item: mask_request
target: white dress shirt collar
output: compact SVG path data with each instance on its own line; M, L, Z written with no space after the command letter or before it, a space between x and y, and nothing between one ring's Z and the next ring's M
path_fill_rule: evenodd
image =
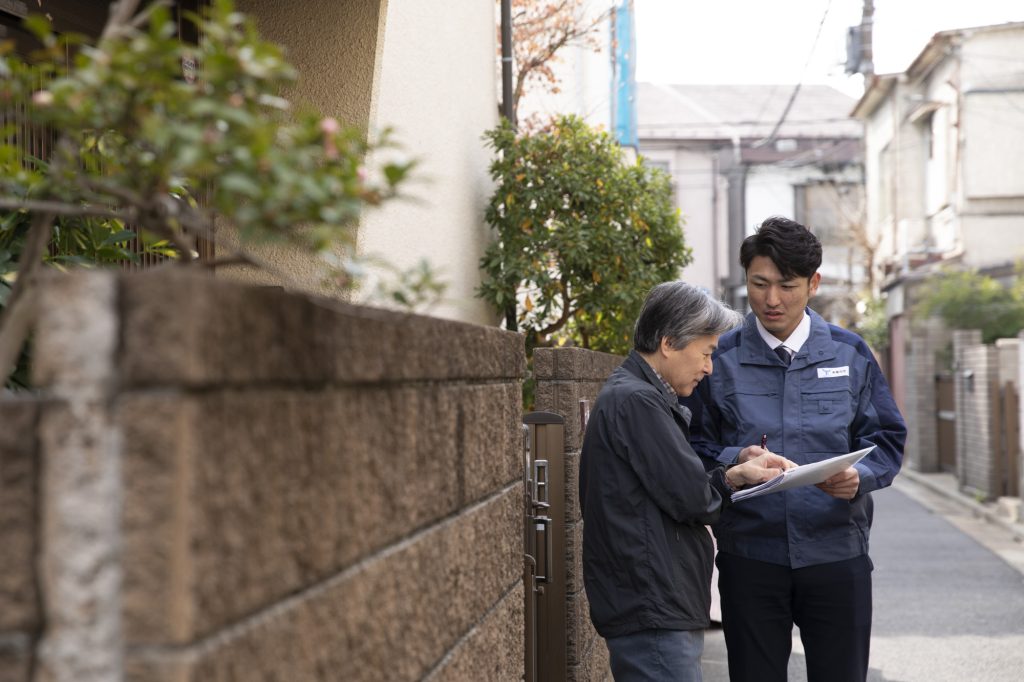
M773 350L780 345L785 347L789 351L791 355L795 355L802 347L809 337L811 324L809 316L805 309L802 319L795 329L785 341L780 340L769 332L755 316L755 320L758 332L766 344Z

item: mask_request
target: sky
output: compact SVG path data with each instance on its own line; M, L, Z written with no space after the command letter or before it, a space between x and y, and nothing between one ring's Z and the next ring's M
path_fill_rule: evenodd
M644 82L702 84L765 84L826 83L857 98L862 92L862 78L844 75L847 27L859 24L864 0L634 0L637 48L636 79ZM874 0L874 60L876 73L897 73L905 70L936 31L1014 21L1024 21L1024 0Z

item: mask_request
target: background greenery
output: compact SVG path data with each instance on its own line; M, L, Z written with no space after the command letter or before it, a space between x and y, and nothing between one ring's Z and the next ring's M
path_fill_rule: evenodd
M691 250L685 245L680 212L673 206L670 179L664 172L643 165L642 160L626 164L621 150L608 133L594 130L575 116L557 118L550 127L531 133L516 133L506 122L485 135L496 156L489 169L496 186L485 215L497 235L480 262L485 277L478 293L504 317L506 328L526 333L528 354L535 346L572 344L601 351L624 354L631 348L632 326L647 293L657 283L678 278L681 268L691 261Z

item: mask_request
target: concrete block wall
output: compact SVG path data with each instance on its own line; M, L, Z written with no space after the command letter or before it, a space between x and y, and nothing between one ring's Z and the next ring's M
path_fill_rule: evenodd
M577 348L539 348L534 351L534 375L536 380L535 409L560 414L565 420L566 541L568 650L565 680L571 682L611 680L607 647L592 625L582 576L582 520L578 494L579 462L582 439L579 405L580 400L589 400L592 405L607 376L623 361L623 357Z
M915 471L934 472L939 470L939 463L937 437L936 395L935 374L941 369L937 362L937 356L950 342L950 333L940 318L929 318L912 324L907 362L908 376L906 382L906 413L904 417L908 427L908 433L904 464Z
M1004 338L995 340L998 365L998 382L1006 401L1010 398L1006 391L1013 391L1016 395L1016 414L1009 414L1009 408L1004 408L1003 419L1016 419L1013 428L1003 427L1008 439L1006 443L1000 442L1000 448L1006 449L999 454L1000 464L1004 470L1001 474L1005 477L1007 485L1005 489L1000 485L1000 495L1010 493L1019 494L1020 489L1019 485L1021 454L1019 444L1021 419L1020 382L1020 365L1021 341L1017 338ZM1018 479L1010 482L1010 477ZM1016 434L1016 438L1009 435Z
M1022 500L1024 500L1024 400L1019 400L1018 404L1020 409L1018 414L1019 422L1022 426L1018 431L1018 466L1017 470L1019 475L1018 488ZM1017 348L1018 356L1016 365L1018 369L1017 385L1018 395L1024 385L1024 345L1024 330L1018 334L1018 341Z
M991 399L993 388L998 385L999 371L999 354L994 346L981 344L981 333L976 330L954 330L953 335L956 375L955 379L957 446L957 474L961 488L966 492L988 499L998 496L998 476L996 461L996 438L993 428L993 403Z
M0 663L0 682L18 682L28 679L33 661L33 652L41 621L34 562L37 552L38 523L36 514L38 465L36 431L39 409L38 401L22 399L0 401L0 544Z
M94 273L54 279L44 292L44 316L37 334L36 379L47 399L37 410L2 404L3 558L3 606L0 610L0 680L23 681L31 664L41 680L200 682L239 680L520 680L523 674L521 387L525 366L522 337L501 330L345 305L178 273L126 276ZM14 415L34 425L12 444L7 423ZM30 501L8 505L8 486ZM37 439L38 458L27 457ZM25 568L34 553L38 569Z

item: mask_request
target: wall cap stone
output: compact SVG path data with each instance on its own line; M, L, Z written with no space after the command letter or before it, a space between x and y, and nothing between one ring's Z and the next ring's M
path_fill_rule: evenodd
M128 386L171 384L191 387L280 383L317 385L470 379L518 379L525 375L524 336L503 329L349 304L339 301L288 292L279 287L259 287L211 278L200 273L169 271L119 275L122 318L122 343L119 358L122 380ZM442 347L459 349L457 353L438 353Z

